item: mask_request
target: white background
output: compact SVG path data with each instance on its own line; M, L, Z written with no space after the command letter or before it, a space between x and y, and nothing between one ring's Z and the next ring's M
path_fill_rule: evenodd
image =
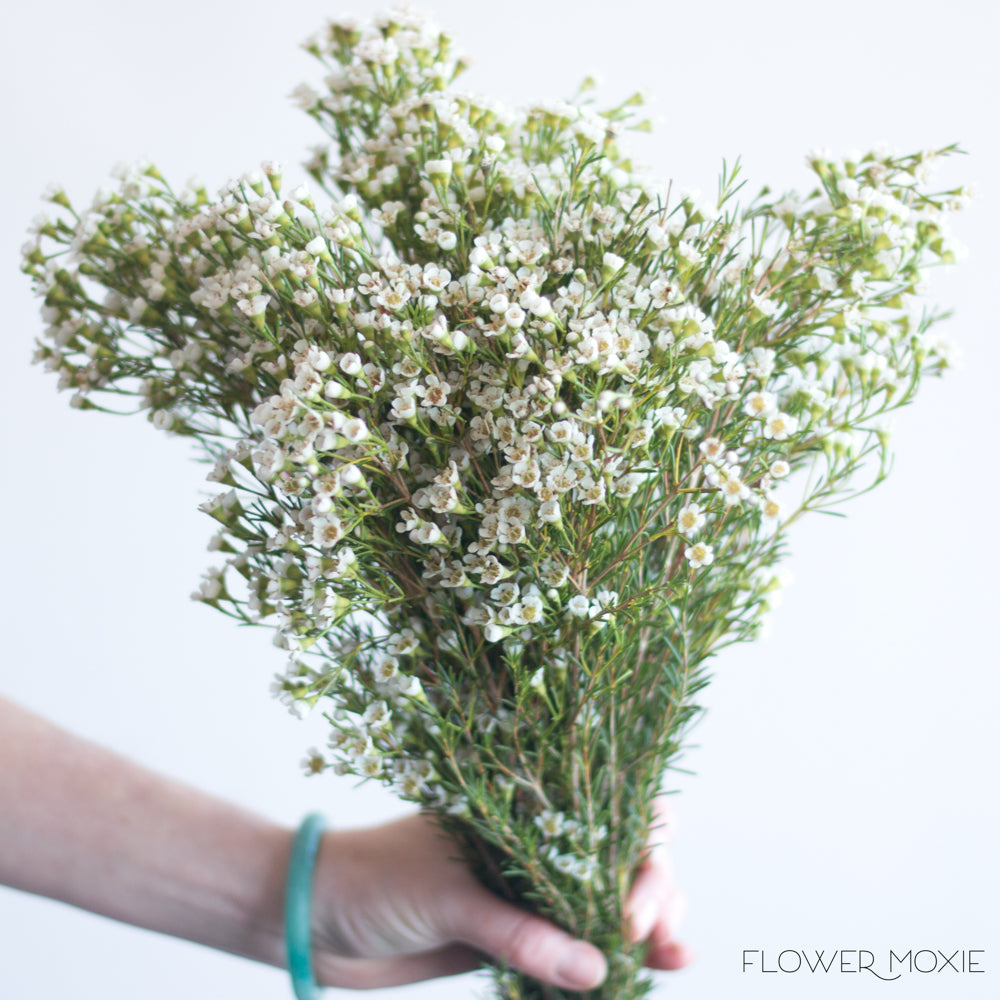
M848 520L817 517L795 529L790 567L795 577L767 642L721 655L684 763L695 775L671 775L681 827L674 855L691 906L683 935L699 956L689 971L658 975L656 997L996 997L998 976L997 756L997 540L996 377L1000 367L996 325L997 7L972 0L945 3L844 0L834 4L725 0L713 4L468 2L437 0L431 11L475 60L465 85L511 103L570 95L587 71L602 74L608 101L645 86L662 121L638 152L664 178L711 193L723 157L741 155L752 186L808 186L803 154L816 145L843 152L886 140L903 152L959 141L972 155L948 166L943 183L975 182L981 196L955 228L972 253L959 269L934 276L933 297L957 308L949 331L964 347L965 367L924 385L918 403L897 418L897 469L882 488L850 506ZM0 497L3 639L0 690L80 733L290 825L315 807L341 825L367 825L407 810L375 785L355 790L350 779L299 777L298 760L323 730L291 719L266 691L282 659L263 630L245 630L187 598L214 557L203 549L213 527L195 507L209 487L183 442L166 438L143 421L71 411L51 376L28 364L41 323L26 279L18 273L18 250L46 183L59 179L77 201L87 202L115 162L147 154L177 183L196 173L212 188L270 158L295 166L322 135L286 98L300 80L319 81L319 67L296 46L327 16L349 11L310 0L282 9L275 2L140 4L130 0L55 1L6 11L0 45L2 177L6 208L0 221L2 490ZM291 996L285 973L0 889L0 996L25 1000L74 996L104 1000ZM983 975L930 974L885 984L865 974L775 975L741 972L742 949L868 949L883 957L889 949L986 949ZM369 995L459 998L483 991L483 980L470 976ZM352 12L367 15L383 5L355 2Z

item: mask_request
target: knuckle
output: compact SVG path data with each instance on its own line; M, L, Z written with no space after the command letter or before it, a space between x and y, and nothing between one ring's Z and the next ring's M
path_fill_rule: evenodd
M504 957L513 965L535 969L545 962L546 938L539 920L531 914L525 914L512 924L505 938L504 947Z

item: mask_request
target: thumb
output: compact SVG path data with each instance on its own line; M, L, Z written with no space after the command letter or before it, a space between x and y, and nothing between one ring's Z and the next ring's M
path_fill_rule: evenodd
M515 968L535 978L565 989L578 990L593 989L601 983L607 974L607 962L600 950L587 942L574 938L547 920L508 903L484 888L477 886L463 901L459 924L454 930L455 937L506 962Z

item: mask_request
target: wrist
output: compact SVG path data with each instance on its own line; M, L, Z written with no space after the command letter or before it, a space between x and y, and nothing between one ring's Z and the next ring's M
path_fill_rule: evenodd
M197 940L209 946L280 968L288 968L284 926L285 888L294 829L262 822L253 829L247 829L225 863L220 880L208 888L207 899L211 907L206 916L215 928L206 925ZM220 911L212 913L215 903Z
M323 833L316 856L312 882L311 941L314 973L318 986L348 989L368 989L380 984L372 979L374 963L365 960L380 957L370 951L371 942L362 940L358 935L365 921L360 917L359 902L365 898L364 888L370 889L387 863L386 854L379 854L378 828L327 829Z

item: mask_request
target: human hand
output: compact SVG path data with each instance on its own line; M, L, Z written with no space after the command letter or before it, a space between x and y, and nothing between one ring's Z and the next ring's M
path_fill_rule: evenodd
M669 846L676 829L676 820L668 797L661 794L654 802L654 819L648 844L648 852L638 868L631 887L626 912L633 942L649 939L650 943L644 962L650 968L674 971L683 968L693 960L693 954L687 946L677 941L675 936L686 909L686 899L675 884L672 862L669 853Z
M287 964L282 916L292 830L143 767L107 749L91 743L0 697L0 884L54 898L121 921L277 966ZM538 979L569 989L594 988L606 974L606 959L596 947L573 938L550 922L508 903L482 886L431 817L418 814L372 829L327 831L320 844L313 882L313 958L318 983L359 989L398 985L477 969L484 952ZM676 970L690 960L689 952L674 940L682 902L674 887L665 845L674 823L663 798L657 801L648 850L636 871L625 914L636 940L650 936L647 966Z
M536 978L566 989L582 990L596 987L608 973L606 959L594 945L575 939L549 921L505 901L481 885L431 818L420 813L373 829L329 831L321 843L315 876L313 931L315 970L319 984L351 988L369 988L399 985L473 970L480 967L482 951ZM690 952L674 939L683 902L674 885L666 846L673 822L664 797L657 800L648 853L638 868L629 897L627 915L633 940L651 939L646 965L660 969L679 969L691 960Z

